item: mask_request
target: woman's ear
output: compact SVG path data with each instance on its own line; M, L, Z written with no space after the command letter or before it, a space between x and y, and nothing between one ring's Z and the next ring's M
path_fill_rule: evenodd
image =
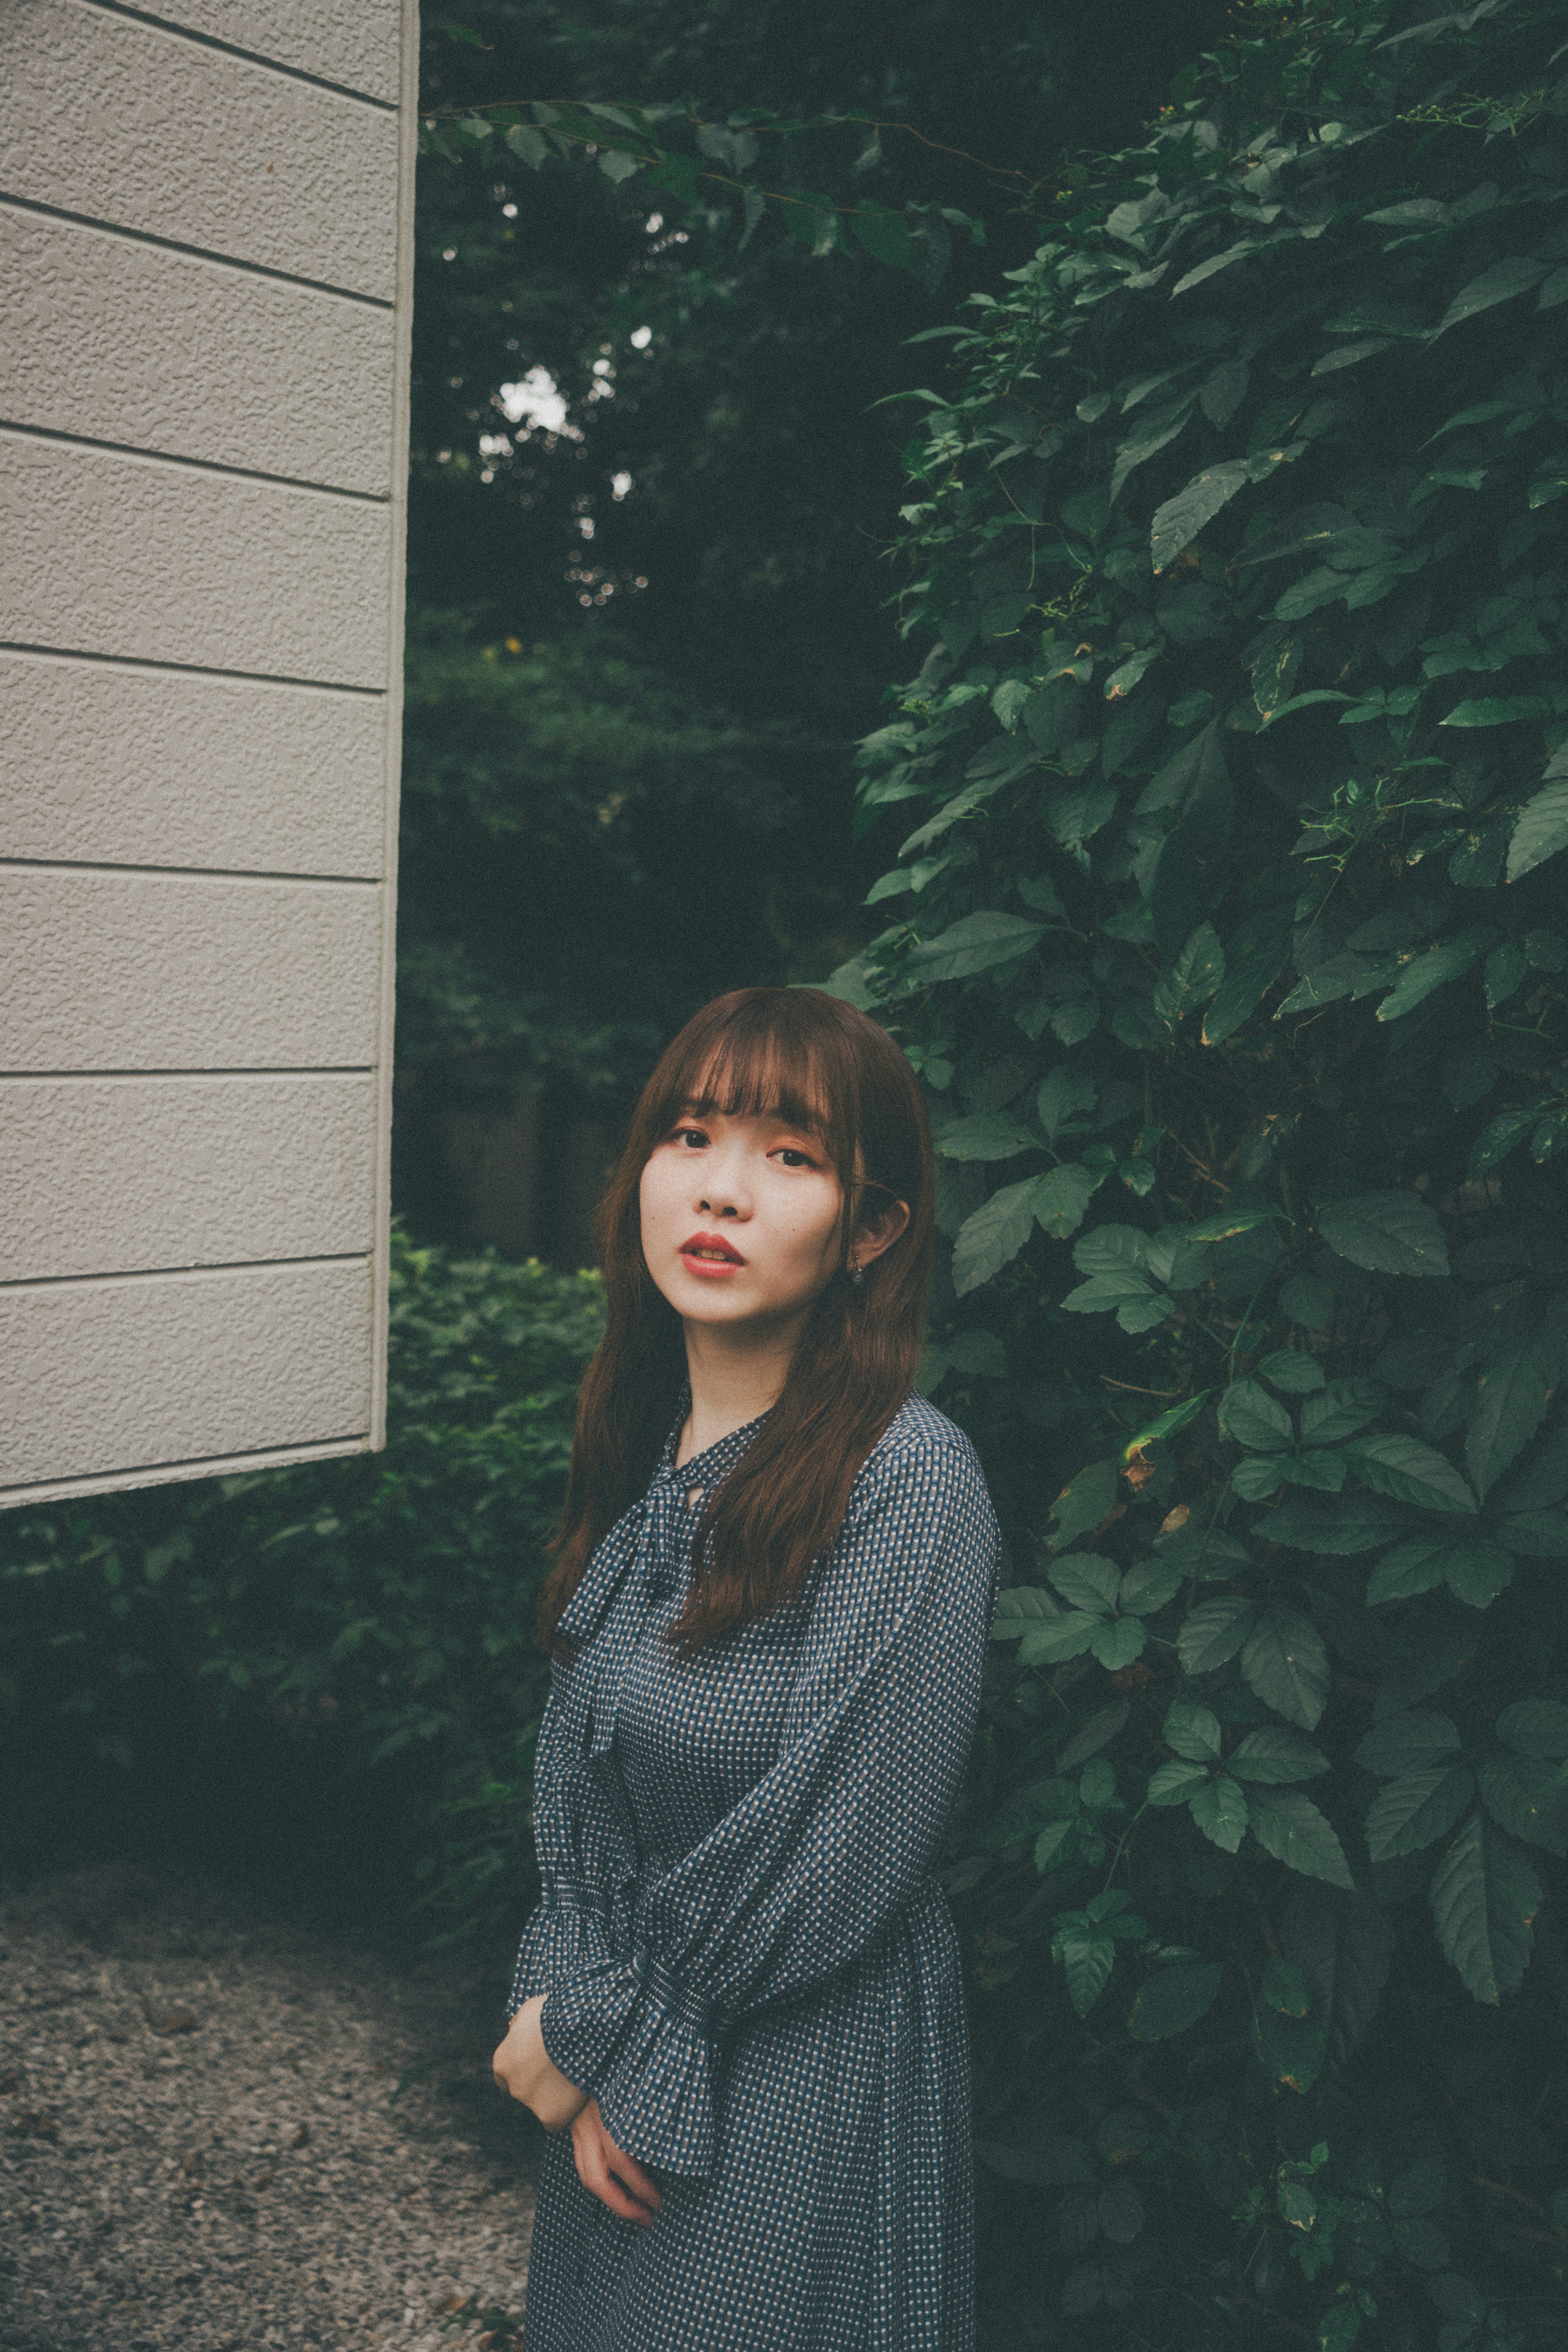
M908 1226L910 1216L908 1205L904 1202L879 1194L876 1208L862 1213L855 1232L852 1255L861 1268L869 1265L897 1240Z

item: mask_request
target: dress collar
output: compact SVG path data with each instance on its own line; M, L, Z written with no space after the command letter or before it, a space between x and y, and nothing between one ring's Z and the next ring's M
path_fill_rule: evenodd
M685 1511L685 1496L695 1489L708 1489L730 1474L768 1416L758 1416L677 1467L675 1459L680 1433L691 1407L688 1389L682 1393L674 1418L646 1494L605 1536L588 1564L578 1587L558 1622L556 1631L580 1646L596 1634L627 1571L641 1555L644 1591L651 1600L670 1590L671 1553L676 1540L676 1513Z

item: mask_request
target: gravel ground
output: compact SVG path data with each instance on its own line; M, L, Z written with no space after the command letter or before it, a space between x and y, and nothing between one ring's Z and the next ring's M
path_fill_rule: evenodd
M531 2219L534 2126L492 2089L482 2010L444 1973L315 1924L285 1919L228 1887L113 1865L12 1889L0 1910L0 2344L8 2352L237 2352L237 2347L398 2347L398 2352L516 2352Z

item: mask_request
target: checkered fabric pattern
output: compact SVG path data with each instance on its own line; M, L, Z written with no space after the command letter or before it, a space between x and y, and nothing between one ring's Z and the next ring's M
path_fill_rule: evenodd
M525 2324L527 2352L967 2352L974 2339L967 2039L956 1936L932 1867L972 1738L1000 1552L994 1515L969 1442L923 1398L911 1396L861 1471L841 1535L796 1602L683 1664L658 1637L685 1592L700 1501L736 1465L760 1424L753 1423L676 1470L673 1433L646 1496L606 1536L560 1622L579 1646L573 1664L556 1667L536 1766L535 1823L545 1891L522 1940L511 2005L544 1991L544 2045L563 2074L596 2097L609 2135L656 2174L665 2202L651 2228L619 2220L579 2184L569 2133L549 2142L534 2230Z

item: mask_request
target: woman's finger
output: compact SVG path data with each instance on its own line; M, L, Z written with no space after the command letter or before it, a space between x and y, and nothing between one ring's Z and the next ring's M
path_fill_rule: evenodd
M636 2160L619 2149L605 2133L604 2148L608 2169L634 2198L655 2211L662 2206L662 2196L654 2184Z
M596 2145L591 2144L586 2149L580 2144L577 2148L577 2164L580 2180L590 2192L621 2218L644 2225L650 2224L653 2217L648 2209L631 2196L607 2168L602 2153Z

